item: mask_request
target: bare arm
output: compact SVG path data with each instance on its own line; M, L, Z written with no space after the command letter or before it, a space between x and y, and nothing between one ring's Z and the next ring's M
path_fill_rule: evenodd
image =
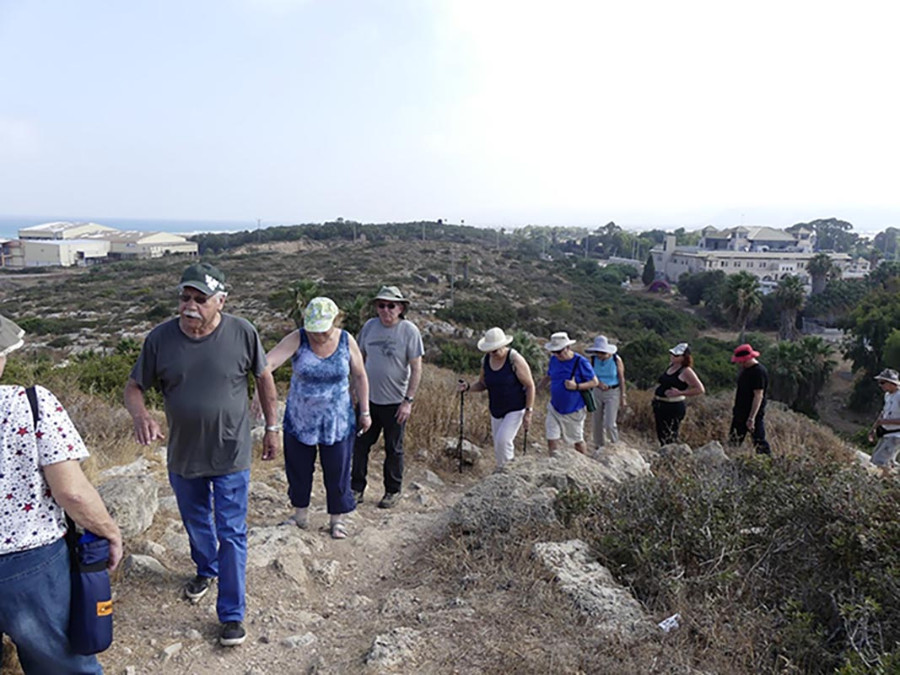
M753 398L750 413L746 425L748 429L752 431L755 426L755 420L763 401L764 393L764 389L757 389L753 391Z
M526 408L523 420L523 424L525 431L530 428L531 421L533 414L533 409L536 389L531 370L526 360L517 352L513 354L513 362L517 379L523 387L525 392L525 402Z
M689 385L688 389L678 392L680 395L689 396L699 396L705 394L705 388L701 381L692 368L688 367L683 370L679 378L681 379Z
M483 364L480 370L478 379L474 383L470 383L460 380L461 384L457 388L461 391L469 391L478 392L485 391L487 388L484 379L484 369Z
M616 359L618 376L620 391L620 400L622 406L627 406L627 401L626 389L625 370L624 363L622 359L616 355L612 357Z
M152 417L146 407L143 390L133 378L129 378L124 391L124 400L125 406L133 420L135 438L141 445L148 445L155 440L161 440L165 438L158 423Z
M277 393L272 372L267 368L261 375L256 378L256 389L265 419L266 429L263 439L263 460L271 460L277 455L278 447L278 436L280 429L277 419L278 410Z
M371 413L369 409L369 388L367 375L362 354L353 336L348 334L348 341L350 356L350 371L354 389L359 406L358 433L364 433L371 425Z
M406 397L410 399L414 398L420 384L422 372L422 357L420 356L410 360L410 377L406 393ZM412 405L410 401L404 400L400 405L397 412L396 417L401 424L407 421L410 417Z
M123 556L123 543L119 528L108 512L95 488L86 478L77 460L67 460L42 467L42 471L50 487L52 496L77 524L99 536L109 540L110 546L109 568L114 570Z

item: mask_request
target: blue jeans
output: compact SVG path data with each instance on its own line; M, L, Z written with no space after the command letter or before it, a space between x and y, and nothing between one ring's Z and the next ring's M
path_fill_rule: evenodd
M247 547L247 527L246 522L249 485L249 469L227 475L189 479L170 472L169 477L190 542L191 556L201 577L219 577L217 608L219 622L243 621L246 603L245 598Z
M0 555L0 632L7 634L16 645L20 662L26 674L94 674L103 672L95 656L74 655L70 650L67 634L71 587L68 549L63 538L53 543L26 551Z
M305 508L309 506L317 451L321 463L326 494L327 510L329 514L336 515L353 511L355 506L350 487L350 473L354 439L354 433L332 445L324 445L312 446L302 443L289 433L284 433L285 470L289 485L289 495L292 505L297 508Z

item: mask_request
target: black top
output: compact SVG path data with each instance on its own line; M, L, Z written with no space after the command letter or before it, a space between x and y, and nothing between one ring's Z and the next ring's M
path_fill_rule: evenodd
M515 374L511 359L514 350L510 349L501 368L494 371L490 366L490 355L485 355L483 360L484 382L489 394L489 407L491 416L497 419L503 418L507 413L524 409L526 405L525 390Z
M766 402L766 392L768 384L768 376L766 368L758 363L747 368L742 368L738 377L733 411L736 416L748 417L751 410L754 390L762 389L764 393L762 402L757 417L764 413Z
M684 369L682 365L675 373L669 374L667 369L658 379L659 385L655 391L655 395L661 397L666 397L666 390L673 388L683 391L687 389L689 385L678 377Z

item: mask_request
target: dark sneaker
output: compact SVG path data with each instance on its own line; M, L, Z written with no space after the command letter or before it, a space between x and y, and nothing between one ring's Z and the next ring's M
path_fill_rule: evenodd
M364 500L363 491L351 490L353 498L357 504L362 504Z
M187 598L196 603L206 594L214 581L214 577L205 577L198 575L186 583L184 587L184 593Z
M219 640L221 646L236 646L242 644L246 638L246 632L241 622L237 621L227 622L222 624Z
M392 508L397 505L400 499L401 493L399 492L389 492L384 494L384 495L378 504L378 508L387 509Z

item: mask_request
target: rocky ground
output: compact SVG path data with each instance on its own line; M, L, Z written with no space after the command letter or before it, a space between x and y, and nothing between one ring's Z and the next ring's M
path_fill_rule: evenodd
M414 461L409 464L401 503L390 511L376 508L381 489L370 489L349 522L349 539L330 539L321 488L313 496L310 530L280 524L289 514L283 469L278 462L254 466L251 489L248 579L247 642L236 648L219 647L214 589L196 605L182 598L182 584L193 572L185 535L164 477L161 453L107 473L101 491L127 529L147 529L128 538L130 557L114 580L115 643L101 658L107 673L473 673L499 670L484 663L483 651L531 650L527 661L501 669L505 672L580 672L582 655L558 633L559 616L508 647L501 625L499 642L490 617L499 614L506 627L517 622L512 613L525 594L549 593L565 615L589 616L599 634L634 637L655 629L626 590L620 588L579 542L544 542L533 547L534 579L522 578L474 591L484 570L462 568L446 575L434 550L457 537L516 534L522 527L557 524L552 504L561 488L593 486L650 470L639 452L624 446L597 461L567 450L552 460L538 444L501 473L486 473L470 466L460 475L449 459L441 475ZM380 474L380 458L373 458L374 475ZM540 632L557 632L557 644Z

